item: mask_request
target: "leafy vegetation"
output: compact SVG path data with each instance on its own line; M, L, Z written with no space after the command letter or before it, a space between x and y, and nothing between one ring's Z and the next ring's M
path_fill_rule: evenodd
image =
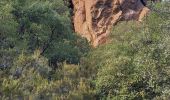
M91 48L86 40L78 36L74 33L71 21L71 12L69 0L1 0L0 3L0 99L5 100L24 100L26 99L35 100L93 100L97 99L106 100L168 100L170 97L170 36L169 32L170 18L170 13L166 10L169 5L165 3L152 4L151 6L153 11L145 19L142 23L132 22L134 21L124 22L120 22L114 27L110 36L111 43L99 46L98 48Z

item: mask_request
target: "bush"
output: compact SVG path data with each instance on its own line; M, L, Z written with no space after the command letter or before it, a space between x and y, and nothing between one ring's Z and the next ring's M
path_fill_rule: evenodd
M150 99L168 99L170 95L169 88L170 90L170 76L169 71L170 62L169 64L170 59L169 42L169 34L165 32L160 28L159 24L167 20L163 20L158 13L153 13L147 17L146 21L143 25L135 22L122 22L115 26L111 35L112 39L112 43L102 46L101 46L90 53L84 63L87 63L85 68L91 69L91 75L95 77L91 80L95 80L97 94L99 99L111 99L118 100L116 99L126 100L139 99L137 100Z
M36 52L32 55L27 55L23 53L16 60L13 67L10 70L10 74L6 75L3 75L0 80L1 81L0 88L1 98L4 99L17 98L15 99L24 98L28 98L32 97L34 99L50 99L54 98L63 99L72 99L76 98L80 99L93 98L94 96L94 90L91 89L88 80L87 80L81 76L80 75L79 65L70 65L64 64L62 69L54 70L51 69L48 65L47 59L41 56L39 51L34 51Z

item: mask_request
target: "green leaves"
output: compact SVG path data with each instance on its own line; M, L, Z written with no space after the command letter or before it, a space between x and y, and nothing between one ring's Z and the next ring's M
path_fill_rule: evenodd
M87 41L79 37L74 33L73 33L69 8L64 4L63 0L7 0L1 0L0 3L0 54L0 99L8 99L8 97L12 97L13 99L24 98L27 94L34 99L63 99L63 96L65 99L76 98L83 98L87 96L91 99L94 95L94 91L90 88L90 82L80 75L80 70L78 65L82 56L83 56L88 52L90 48ZM70 65L75 64L77 65Z
M135 22L122 22L115 26L114 27L111 35L112 39L111 43L100 47L90 52L87 58L84 62L86 66L84 66L90 70L86 72L89 74L96 77L92 80L96 82L96 89L99 99L111 99L115 100L119 99L124 100L133 100L154 99L160 98L165 99L169 98L169 92L166 90L170 89L169 82L170 75L169 72L169 62L170 60L168 56L170 55L169 48L169 44L167 38L169 38L169 34L162 29L161 25L167 21L168 21L168 18L166 19L157 13L153 11L145 20L144 22L140 24Z

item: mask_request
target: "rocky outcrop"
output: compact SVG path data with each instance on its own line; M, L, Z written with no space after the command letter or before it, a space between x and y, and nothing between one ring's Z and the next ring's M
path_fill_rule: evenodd
M142 21L142 18L146 15L149 10L146 6L145 8L146 2L145 0L72 0L74 7L74 15L73 19L75 31L83 37L87 38L92 44L95 47L99 45L107 42L111 27L121 20L133 20Z

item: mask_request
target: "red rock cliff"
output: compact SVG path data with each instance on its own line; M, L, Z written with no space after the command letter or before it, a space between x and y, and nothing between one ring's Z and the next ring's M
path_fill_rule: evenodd
M83 37L87 38L92 44L95 47L99 45L99 44L106 43L107 41L108 36L110 32L111 27L119 21L122 20L133 20L142 21L142 18L146 15L149 10L146 6L145 8L146 1L144 0L72 0L74 7L74 21L73 19L75 31Z

